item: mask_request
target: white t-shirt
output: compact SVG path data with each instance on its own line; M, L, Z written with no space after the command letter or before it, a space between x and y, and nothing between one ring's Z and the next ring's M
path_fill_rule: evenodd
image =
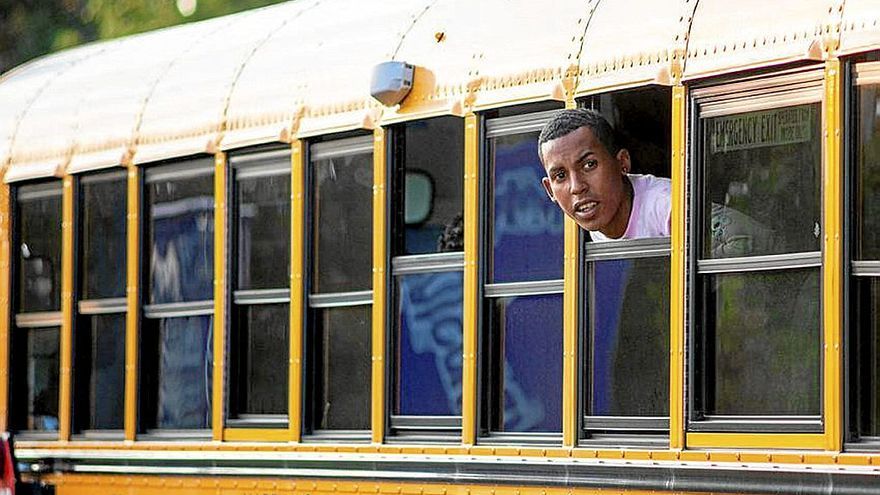
M671 228L671 179L656 177L652 175L626 174L633 187L633 194L632 207L627 227L623 235L618 239L632 239L669 236ZM591 238L594 242L600 242L618 240L609 238L598 231L589 231Z

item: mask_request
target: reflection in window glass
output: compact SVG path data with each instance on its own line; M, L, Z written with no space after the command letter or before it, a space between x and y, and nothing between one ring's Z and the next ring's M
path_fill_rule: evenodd
M496 348L491 349L495 359L502 362L491 367L496 376L491 378L493 409L491 430L499 432L561 432L562 374L562 294L547 295L500 298L492 300L490 329L495 333L490 340Z
M289 318L289 304L256 304L241 308L239 324L232 330L238 333L233 348L238 350L232 356L235 371L232 376L236 393L232 400L237 406L236 412L246 414L286 414L288 403L288 372L289 338L288 334Z
M398 319L396 340L398 351L395 368L396 382L398 386L394 414L403 415L457 415L461 414L462 332L462 321L463 273L459 271L400 276L397 283Z
M880 343L880 277L862 275L853 277L852 306L854 326L850 334L850 388L852 395L851 419L854 433L861 437L880 437ZM880 199L877 194L880 189L880 107L880 84L870 84L857 87L857 114L858 130L855 161L856 175L853 206L855 234L853 238L855 260L880 261Z
M85 177L82 181L82 264L83 282L82 299L116 298L125 297L126 255L126 178L124 174L115 173L108 176Z
M703 257L717 258L815 251L820 250L821 224L820 210L821 146L821 112L819 103L795 106L701 119L703 127L706 183L707 187L703 215Z
M772 272L710 275L704 279L705 295L703 299L706 313L704 354L706 373L697 373L706 377L706 415L818 415L820 411L820 396L821 353L819 271L810 269L793 269Z
M145 197L149 250L149 301L152 304L208 300L213 299L214 181L209 169L203 174L164 178L152 181L151 172L162 173L161 166L146 170L147 183Z
M314 379L314 428L325 430L366 430L370 428L371 375L371 305L329 308L316 311L315 318L318 324L314 338L314 368L316 372Z
M855 418L854 422L857 433L861 436L880 437L880 404L877 399L880 388L880 343L880 278L870 277L860 277L855 279L855 311L857 316L856 327L853 333L852 347L853 357L850 368L851 378L856 391Z
M145 352L141 376L141 383L145 397L140 401L144 410L142 414L148 428L183 429L202 429L211 427L211 406L213 355L212 350L212 318L208 316L193 316L146 321L153 324L143 332Z
M538 158L537 143L538 132L492 138L490 145L491 170L493 175L492 206L493 210L491 282L499 283L563 278L563 215L560 209L549 200L541 184L544 170Z
M76 359L84 365L76 377L83 382L77 385L78 390L82 390L86 404L78 407L88 407L77 420L81 429L89 430L106 429L123 429L125 389L125 315L121 314L88 316L85 320L86 327L78 330L84 333L77 348Z
M669 259L665 257L604 261L592 263L593 286L588 292L593 296L590 306L592 330L589 345L590 357L589 415L634 416L664 416L668 415L669 337Z
M237 187L238 245L238 289L263 289L288 287L290 268L290 174L249 178L239 178L236 182Z
M59 328L26 328L17 329L16 333L22 333L26 335L26 396L27 412L25 430L58 431L59 393L59 376L60 364L59 357L60 335Z
M857 216L856 229L856 259L880 260L880 194L876 193L880 190L880 114L877 110L880 106L880 85L859 86L858 97L859 105L858 109L857 164L858 182L857 180L855 212Z
M421 254L437 252L437 241L446 226L454 224L463 211L463 187L464 127L463 120L457 117L441 117L408 123L402 127L402 132L394 133L398 159L403 169L404 214L403 245L402 252L395 254Z
M120 314L89 316L83 319L84 326L76 329L83 334L78 339L75 358L79 364L77 371L77 395L75 399L84 402L77 405L77 422L80 429L122 429L124 425L125 343L125 314Z
M319 293L355 291L369 289L372 285L372 208L373 162L371 154L358 154L312 162L314 195L313 212L314 217L313 280L312 292Z
M18 292L17 305L20 312L35 312L60 310L61 258L61 227L62 219L60 182L40 184L17 187L17 216L18 252L16 258L18 265Z

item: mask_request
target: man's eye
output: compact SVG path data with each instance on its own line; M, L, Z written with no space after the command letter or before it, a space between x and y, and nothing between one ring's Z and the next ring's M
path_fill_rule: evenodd
M564 180L565 176L566 175L562 172L558 172L553 175L553 178L555 181L559 181Z
M598 166L598 161L596 160L586 160L584 163L584 168L588 168L589 169L594 168Z

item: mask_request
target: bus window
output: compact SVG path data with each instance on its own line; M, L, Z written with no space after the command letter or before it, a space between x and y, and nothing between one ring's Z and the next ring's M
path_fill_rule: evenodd
M310 309L305 337L307 353L307 406L305 410L308 434L339 435L346 431L355 431L353 439L369 439L371 399L372 223L373 157L373 136L359 136L313 143L309 148L309 177L311 196L311 274L308 305Z
M391 129L393 151L391 167L394 192L391 201L393 218L391 239L394 315L392 322L392 364L393 384L390 426L395 435L428 434L457 438L461 426L463 259L463 243L464 121L457 117L440 117L400 125Z
M669 237L628 238L604 242L591 242L589 233L583 231L582 284L582 367L584 371L582 385L583 437L587 440L601 436L640 434L639 442L646 442L645 434L665 435L668 430L669 380ZM600 113L613 129L613 146L629 151L631 165L629 180L653 184L668 195L662 199L669 201L671 90L666 87L650 87L592 96L582 104ZM632 204L641 204L637 196Z
M230 334L229 426L286 426L288 403L289 322L290 248L290 149L286 147L282 149L230 154L230 162L233 171L232 196L233 200L232 259L234 268L232 326Z
M880 383L880 301L880 199L877 192L880 181L880 94L880 62L858 64L855 69L854 114L855 157L853 164L855 179L852 196L852 206L854 234L852 240L852 320L854 324L850 329L848 354L850 358L850 433L857 441L877 443L880 439L880 405L877 400Z
M482 433L500 441L516 441L528 438L558 443L562 425L562 398L563 316L562 312L563 272L563 213L548 198L540 182L546 174L538 156L538 133L555 111L542 111L497 117L490 115L486 122L487 161L484 168L488 182L485 219L487 224L484 251L487 255L487 270L484 289L484 327L482 332L484 345L483 416Z
M211 425L213 346L214 183L212 158L202 158L169 165L152 166L145 169L144 214L148 282L145 295L148 302L143 309L144 320L141 332L140 417L142 429L209 429Z
M126 291L126 177L124 170L114 172L85 175L78 179L79 189L78 197L80 230L78 256L81 283L77 306L78 324L75 328L74 360L76 364L74 382L74 417L75 431L82 433L97 430L122 430L124 415Z
M33 432L53 432L59 429L59 398L61 295L61 213L62 190L60 181L23 185L14 188L14 267L13 306L15 313L12 334L10 397L21 398L11 403L10 424L14 430Z
M820 280L821 257L822 71L805 71L759 83L755 80L693 91L698 120L694 123L696 216L694 220L696 265L693 357L695 374L694 411L689 428L696 431L744 430L746 420L750 431L821 431L821 362Z

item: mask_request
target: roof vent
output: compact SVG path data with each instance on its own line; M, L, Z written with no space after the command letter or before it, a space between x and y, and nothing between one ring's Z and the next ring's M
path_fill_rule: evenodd
M370 92L371 96L386 106L392 106L401 102L408 94L412 88L414 75L414 66L404 62L391 61L378 64L373 68Z

